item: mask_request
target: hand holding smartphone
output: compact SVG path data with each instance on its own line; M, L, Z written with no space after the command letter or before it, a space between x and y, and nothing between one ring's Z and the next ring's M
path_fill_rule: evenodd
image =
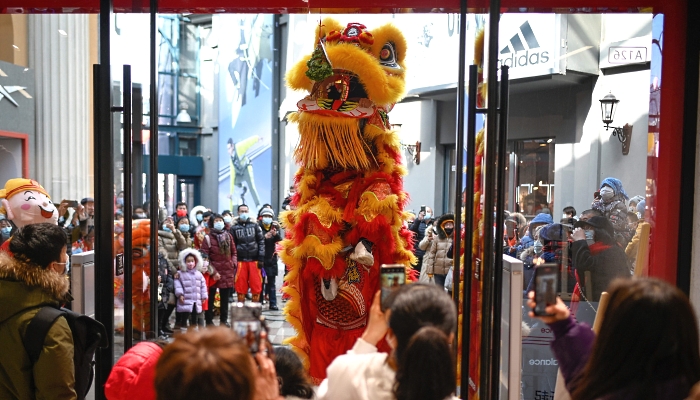
M545 308L557 303L558 272L558 264L543 264L535 267L534 281L535 285L535 297L534 295L535 305L533 310L534 316L553 316L550 314L546 313Z
M262 307L260 303L253 303L249 305L239 302L231 305L231 314L232 322L231 327L246 343L252 354L256 354L260 350L261 334L264 329L261 318L262 312Z

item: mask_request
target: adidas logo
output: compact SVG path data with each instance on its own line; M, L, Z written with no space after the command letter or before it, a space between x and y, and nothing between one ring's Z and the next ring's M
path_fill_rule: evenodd
M539 51L540 45L528 21L526 21L519 27L519 31L511 38L509 42L500 52L498 63L499 68L504 65L511 68L528 66L543 63L547 63L550 59L548 51Z

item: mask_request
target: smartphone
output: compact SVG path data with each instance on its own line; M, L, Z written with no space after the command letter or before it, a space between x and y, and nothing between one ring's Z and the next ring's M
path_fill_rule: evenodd
M545 312L545 307L556 304L557 297L558 277L559 268L557 264L544 264L536 266L534 275L535 299L536 304L533 313L538 316L550 316L552 315Z
M392 291L398 289L401 285L405 284L406 274L405 266L401 264L382 264L380 271L381 299L382 304Z
M421 205L420 209L420 213L421 212L425 213L426 211L426 207L425 205Z
M232 320L231 327L246 343L249 348L251 353L254 354L258 352L260 348L260 335L264 327L261 319L262 311L262 305L259 303L254 303L247 305L241 302L238 302L231 305L231 318Z
M79 202L76 200L63 200L61 203L65 204L67 208L68 207L72 208L76 208L79 206Z

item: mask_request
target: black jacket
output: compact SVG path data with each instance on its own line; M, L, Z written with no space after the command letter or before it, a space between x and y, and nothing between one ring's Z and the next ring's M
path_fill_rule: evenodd
M230 228L230 232L234 239L236 246L238 261L254 261L263 262L265 254L265 245L262 230L255 220L249 219L245 222L239 221Z
M587 299L592 302L598 302L602 292L606 290L609 285L615 278L622 277L631 277L630 270L624 250L615 244L608 248L594 255L585 240L575 240L571 246L572 256L572 267L578 271L579 278L584 285L591 285L593 295L593 299ZM590 270L591 278L591 282L585 282L585 272Z
M175 293L174 282L173 277L170 273L168 260L161 254L159 254L158 263L159 273L161 280L161 284L163 285L161 295L161 300L158 304L159 308L167 308L167 302L169 298L170 293Z
M432 219L426 219L420 220L417 216L414 221L409 228L414 234L414 253L417 257L422 258L426 251L419 249L418 245L424 238L427 227L433 220Z
M278 264L277 266L278 256L275 250L276 243L282 240L280 232L281 228L277 222L273 221L268 230L266 229L262 222L259 222L263 235L265 244L264 267L267 276L278 276ZM276 229L276 233L269 238L264 236L274 227Z

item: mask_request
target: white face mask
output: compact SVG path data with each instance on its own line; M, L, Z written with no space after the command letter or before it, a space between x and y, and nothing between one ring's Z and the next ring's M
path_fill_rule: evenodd
M606 186L601 189L600 190L600 194L603 200L607 201L611 200L614 196L614 192L612 188Z
M536 254L540 254L542 251L543 245L540 241L539 239L535 241L533 245L533 248Z
M584 233L585 234L587 243L590 245L594 243L594 231L592 230L585 230Z

